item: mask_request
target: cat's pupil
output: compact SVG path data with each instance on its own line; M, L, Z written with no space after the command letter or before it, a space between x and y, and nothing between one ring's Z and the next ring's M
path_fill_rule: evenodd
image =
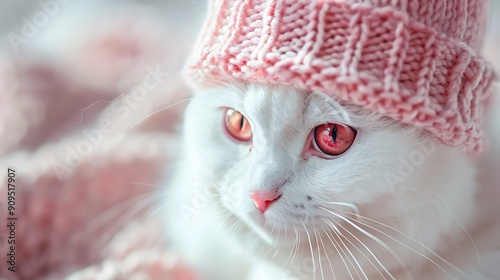
M334 125L333 128L332 135L332 139L335 144L337 141L337 125Z
M243 116L240 116L240 130L242 130L244 125L245 119Z

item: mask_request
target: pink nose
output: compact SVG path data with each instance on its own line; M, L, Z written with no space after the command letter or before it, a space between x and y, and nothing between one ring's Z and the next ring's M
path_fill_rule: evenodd
M255 206L263 213L267 210L272 203L278 200L281 196L282 195L276 192L277 191L267 192L259 192L258 191L250 193L250 196L254 202Z

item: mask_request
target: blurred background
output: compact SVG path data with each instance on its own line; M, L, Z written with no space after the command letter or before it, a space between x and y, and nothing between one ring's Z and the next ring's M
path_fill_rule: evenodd
M176 24L182 28L188 26L196 26L203 17L205 6L205 0L138 0L132 1L128 0L91 0L87 1L71 0L66 0L59 3L68 3L61 6L84 5L94 5L114 3L118 4L128 3L132 2L141 5L151 7L164 16L166 20ZM49 1L27 0L21 1L3 1L0 5L0 34L3 36L19 27L22 23L21 17L25 16L30 16L40 9L39 2L51 2Z
M121 4L133 2L142 6L149 7L160 15L167 21L177 28L185 30L185 34L190 38L194 37L197 29L202 22L205 10L206 0L137 0L133 1L129 0L106 0L108 1L96 0L83 1L75 0L65 0L63 6L93 6L103 4L108 5L111 3ZM8 33L19 29L22 24L22 17L28 17L34 14L40 7L39 2L45 2L38 0L24 0L22 1L5 1L0 4L0 36L5 37ZM500 1L496 0L490 0L491 4L490 15L490 24L485 51L485 56L493 58L495 54L495 46L499 46L500 38ZM91 10L86 12L89 16L97 11ZM499 65L498 58L494 61ZM65 11L71 8L65 7ZM61 10L61 14L67 12Z

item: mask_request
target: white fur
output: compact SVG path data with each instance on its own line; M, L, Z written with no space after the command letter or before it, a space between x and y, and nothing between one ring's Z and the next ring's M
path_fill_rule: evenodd
M167 184L166 216L168 235L175 249L206 279L350 279L466 279L467 272L474 279L500 279L475 275L487 270L497 273L499 269L493 265L486 268L485 263L499 257L491 245L499 239L488 229L491 242L481 242L485 232L478 229L479 217L486 217L478 197L480 188L475 178L476 170L473 160L459 149L444 145L419 129L399 123L352 106L342 106L322 93L309 93L285 87L227 85L221 88L197 93L188 107L185 117L181 158L174 180ZM346 153L333 159L313 157L304 160L302 153L307 138L313 128L325 122L341 122L355 128L358 133L354 143ZM248 118L253 132L252 145L234 143L223 131L224 108L235 108ZM282 197L262 216L249 197L249 191L270 189L281 185ZM478 253L482 258L483 266L479 266Z

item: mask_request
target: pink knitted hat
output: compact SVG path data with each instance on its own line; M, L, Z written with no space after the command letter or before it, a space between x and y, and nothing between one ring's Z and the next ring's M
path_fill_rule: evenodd
M484 150L484 132L482 126L483 112L490 95L495 74L479 54L486 26L487 0L212 0L209 5L209 12L200 37L188 64L189 74L202 86L212 81L214 76L244 82L257 82L288 85L307 90L319 90L338 100L361 106L399 121L426 129L447 144L462 147L472 154L477 154Z

